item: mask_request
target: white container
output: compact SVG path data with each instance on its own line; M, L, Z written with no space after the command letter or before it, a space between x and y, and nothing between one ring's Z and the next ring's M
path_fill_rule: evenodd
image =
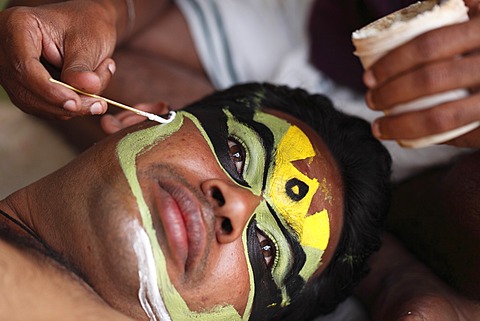
M352 33L352 40L356 49L355 54L359 57L364 68L368 68L380 58L394 48L428 31L444 26L467 21L468 17L468 9L462 0L427 0L418 2L384 17ZM450 101L468 96L468 89L457 89L425 97L396 106L388 111L389 115L427 108ZM480 126L480 120L465 126L446 132L417 139L397 141L403 147L422 147L442 143L462 135Z

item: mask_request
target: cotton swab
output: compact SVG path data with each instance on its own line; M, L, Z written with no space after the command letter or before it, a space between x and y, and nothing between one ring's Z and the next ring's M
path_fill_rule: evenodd
M168 118L163 118L157 115L137 109L123 104L104 97L99 96L94 94L87 93L83 91L71 86L67 84L52 78L48 79L54 83L61 85L83 95L98 99L104 100L107 103L118 107L135 113L139 115L147 118L150 120L165 124L170 122L174 119L176 114L175 111L169 111Z

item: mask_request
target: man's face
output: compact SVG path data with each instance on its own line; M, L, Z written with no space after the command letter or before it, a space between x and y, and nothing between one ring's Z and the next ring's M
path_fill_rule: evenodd
M206 108L180 112L172 124L156 126L128 135L120 141L117 147L118 158L137 203L140 214L139 233L145 235L142 239L143 252L151 253L151 260L139 260L139 268L152 278L145 284L155 283L172 320L241 320L268 314L287 305L315 273L320 273L331 258L339 238L342 221L342 200L338 173L328 152L320 138L308 127L292 117L276 112L245 111L234 109L210 109ZM157 302L155 295L147 292L143 294L145 302Z

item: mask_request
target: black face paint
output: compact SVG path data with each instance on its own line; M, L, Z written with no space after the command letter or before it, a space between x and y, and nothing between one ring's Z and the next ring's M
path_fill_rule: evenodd
M194 115L201 124L211 142L214 150L221 165L234 181L247 188L252 187L237 170L233 164L228 152L228 140L231 134L227 125L228 118L226 112L230 113L240 123L257 133L265 154L265 161L261 181L262 191L265 188L275 146L274 136L270 128L264 124L254 120L255 110L246 108L242 106L236 107L215 108L203 107L190 108L186 110ZM261 249L260 243L256 234L257 224L254 216L247 229L247 242L248 254L254 277L255 290L250 320L264 320L267 315L274 316L286 303L281 291L273 279L272 272L266 265ZM291 267L283 281L288 297L292 300L301 290L306 283L299 274L305 262L305 254L297 239L285 228L272 207L267 204L270 214L275 220L289 247L288 251L292 262ZM302 199L308 193L308 185L297 179L291 179L285 186L287 194L294 200ZM253 158L257 155L249 155Z
M309 190L309 188L307 184L295 178L288 180L285 186L285 190L287 195L294 201L299 201L303 199L307 194Z

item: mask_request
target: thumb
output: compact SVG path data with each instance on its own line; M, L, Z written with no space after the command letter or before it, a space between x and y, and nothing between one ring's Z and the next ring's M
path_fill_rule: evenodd
M61 75L61 79L68 84L89 93L95 94L99 94L105 89L116 69L115 62L109 56L98 62L96 58L91 57L92 55L96 56L98 55L85 51L84 52L71 55L65 55L63 68Z
M62 72L61 79L66 83L85 92L95 94L100 94L107 86L116 68L114 61L110 58L106 58L95 70L91 70L86 64L76 63L68 65L66 63ZM107 104L102 100L94 101L90 98L82 95L80 95L81 104L80 110L83 110L79 113L89 113L93 114L104 113L107 108ZM96 108L94 111L94 106L98 106ZM77 106L76 110L79 110Z

